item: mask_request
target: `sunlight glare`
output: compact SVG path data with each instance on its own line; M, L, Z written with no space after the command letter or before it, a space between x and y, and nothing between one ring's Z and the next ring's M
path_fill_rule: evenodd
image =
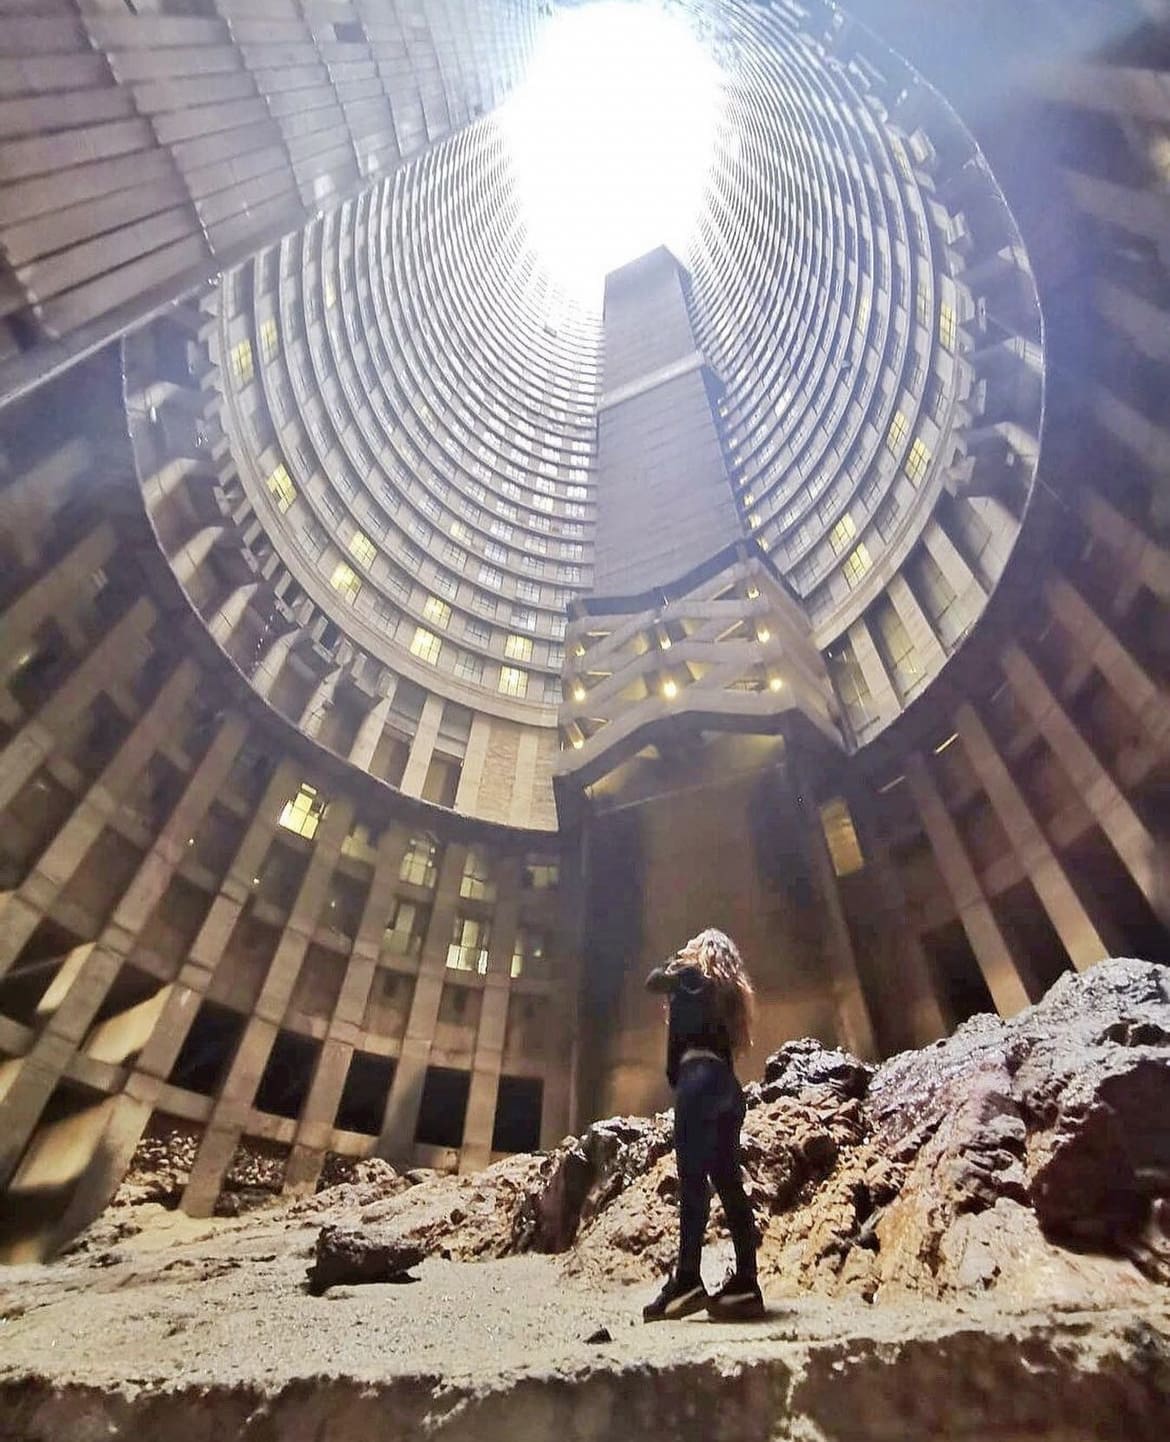
M543 30L526 79L499 112L513 158L521 202L533 244L556 282L585 301L597 302L606 273L663 243L683 257L697 219L713 155L722 97L722 78L716 63L681 16L647 0L600 0L593 4L556 13Z

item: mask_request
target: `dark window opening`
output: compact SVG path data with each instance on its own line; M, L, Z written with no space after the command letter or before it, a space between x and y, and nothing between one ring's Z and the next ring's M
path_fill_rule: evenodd
M1074 969L1065 947L1031 882L1025 879L993 899L992 910L1009 943L1013 957L1031 1001L1038 1001L1063 973Z
M386 1105L395 1070L395 1062L391 1059L358 1051L353 1054L341 1097L335 1124L339 1129L376 1136L380 1134Z
M441 1067L430 1067L427 1071L423 1089L415 1140L423 1145L458 1149L462 1144L470 1084L470 1073Z
M206 1000L201 1006L179 1052L169 1078L170 1084L205 1095L214 1095L222 1084L235 1053L245 1025L245 1018L239 1013Z
M957 920L922 936L922 945L932 967L948 1023L953 1027L979 1013L996 1013L997 1009L961 922Z
M523 1152L536 1150L540 1145L543 1093L543 1082L538 1078L501 1076L499 1085L492 1141L492 1151Z
M277 1035L255 1097L255 1107L262 1111L294 1120L299 1117L308 1095L319 1050L319 1042L290 1032L280 1031Z

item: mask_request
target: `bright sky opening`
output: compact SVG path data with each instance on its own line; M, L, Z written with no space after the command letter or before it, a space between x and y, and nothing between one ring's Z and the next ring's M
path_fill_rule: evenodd
M598 301L602 279L609 271L663 243L683 257L698 217L722 105L722 78L718 66L684 19L647 0L601 0L595 4L556 13L543 30L527 77L499 114L513 153L521 201L536 248L556 281L583 300Z

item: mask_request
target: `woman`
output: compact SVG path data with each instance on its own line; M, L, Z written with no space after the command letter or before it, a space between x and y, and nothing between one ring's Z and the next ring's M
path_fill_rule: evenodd
M657 1298L644 1309L644 1321L679 1319L705 1308L713 1318L725 1320L763 1316L764 1306L757 1278L755 1230L741 1175L740 1133L745 1113L744 1096L732 1066L735 1053L749 1048L753 992L735 944L722 932L708 928L690 941L672 960L650 973L646 987L670 998L666 1075L675 1093L675 1141L680 1191L680 1242L677 1266ZM735 1268L718 1292L709 1296L700 1277L701 1250L709 1212L709 1179L719 1194L735 1249Z

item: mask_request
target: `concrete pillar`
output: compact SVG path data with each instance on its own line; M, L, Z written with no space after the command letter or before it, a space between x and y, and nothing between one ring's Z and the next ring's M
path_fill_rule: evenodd
M1001 1015L1011 1016L1029 1004L1029 998L1005 938L995 918L957 829L938 791L925 760L918 752L907 757L905 774L941 874L951 895L991 996Z
M291 630L279 636L270 644L251 678L251 684L258 694L265 698L269 696L286 662L288 655L300 633L296 630Z
M524 827L532 825L532 802L536 787L536 775L541 737L540 731L533 727L524 727L519 736L512 794L508 819L512 825Z
M208 628L212 636L221 646L225 646L239 625L251 599L259 589L259 583L251 583L246 585L238 586L221 604L208 623Z
M964 615L969 608L972 614L979 609L986 595L984 587L950 537L937 520L931 520L924 529L923 540L927 550L959 598L964 607Z
M49 911L63 887L67 884L147 763L165 739L174 733L176 723L199 680L199 672L193 662L185 660L176 668L110 762L54 838L19 888L0 897L0 976L8 970L40 920Z
M106 565L115 551L116 539L113 525L108 521L102 521L84 536L10 604L0 618L3 630L6 661L16 654L47 619L60 617L61 613L71 608L73 601L95 571Z
M434 751L444 706L444 698L430 693L425 701L411 745L400 788L403 793L415 797L421 796Z
M447 845L439 872L428 930L423 945L419 974L376 1154L397 1163L409 1163L413 1150L421 1096L446 973L446 958L459 898L459 892L467 850L462 844Z
M860 1058L876 1058L877 1048L872 1021L858 970L850 932L838 889L836 875L826 841L814 790L806 778L811 768L790 748L788 765L796 810L803 820L804 840L822 910L822 931L841 1045Z
M155 620L156 610L150 599L141 598L119 619L38 711L9 742L0 754L0 808L6 807L67 732L68 728L109 684L125 676L135 663L139 644Z
M1056 574L1045 582L1044 595L1054 615L1066 629L1075 647L1088 663L1100 671L1111 687L1137 718L1154 742L1164 744L1170 736L1170 707L1166 694L1145 669L1124 646L1105 622L1065 577Z
M122 897L110 919L46 1023L0 1107L0 1187L8 1182L49 1098L76 1051L81 1047L94 1018L185 852L185 842L222 787L245 735L245 722L237 715L229 715L194 773L176 807Z
M407 831L388 827L379 840L373 878L347 970L322 1048L321 1060L313 1080L286 1169L284 1192L308 1195L315 1189L328 1149L355 1045L358 1041L378 962L382 937L392 913L399 870L408 840Z
M183 1209L193 1216L210 1216L253 1105L255 1094L286 1011L307 950L320 917L330 881L353 818L353 803L346 800L331 802L318 829L310 861L267 972L266 978L203 1136L183 1197Z
M1076 969L1083 970L1110 954L1108 948L1082 904L1063 867L977 713L968 702L957 710L954 723L968 758L1004 828L1019 859Z
M1078 494L1078 510L1093 535L1116 553L1119 576L1134 578L1161 599L1170 601L1170 552L1148 536L1098 492L1085 488Z
M884 974L896 979L896 989L907 1018L906 1033L909 1045L924 1046L949 1032L949 1021L943 1010L933 969L922 946L919 933L908 914L908 902L900 873L879 826L875 802L866 789L858 787L848 793L847 800L866 865L873 883L868 892L876 911L877 930L885 943L880 959Z
M331 704L342 673L342 668L337 667L323 677L312 694L301 716L299 723L300 727L307 735L315 737L319 731L328 709Z
M371 764L387 720L394 695L395 683L387 694L375 704L371 708L360 724L350 751L349 759L355 766L367 771Z
M903 575L899 572L889 580L887 593L910 638L922 662L924 671L929 675L940 669L946 660L946 653L930 621Z
M41 555L43 534L47 519L59 512L73 483L92 466L93 456L90 444L83 439L71 439L58 449L21 473L6 479L0 489L0 526L12 540L23 565L35 568Z
M521 876L521 858L509 857L501 860L497 868L497 901L493 915L487 979L482 998L480 1022L477 1033L460 1165L461 1172L473 1171L490 1163L499 1083L501 1073L511 987L510 970L518 928Z
M1058 700L1035 665L1017 644L1011 643L1003 654L1002 667L1021 705L1043 735L1078 793L1154 910L1165 925L1170 926L1170 869L1160 846Z
M899 714L901 705L895 688L875 643L866 620L862 616L849 627L848 636L879 715L884 719L891 718Z
M225 532L226 528L221 524L212 524L202 528L186 542L179 552L170 557L171 567L180 583L186 585L206 559L216 543Z
M476 814L478 810L478 800L492 732L493 717L477 711L473 715L455 799L455 810L465 814Z

